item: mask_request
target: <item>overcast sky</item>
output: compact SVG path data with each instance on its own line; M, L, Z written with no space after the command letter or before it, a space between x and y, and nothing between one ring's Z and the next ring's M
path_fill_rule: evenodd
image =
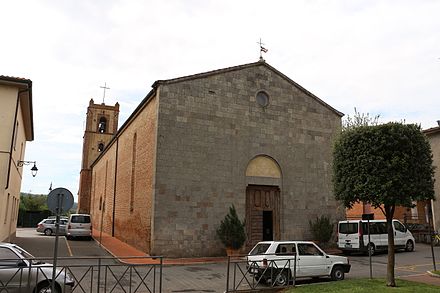
M409 123L420 123L424 129L436 126L440 116L440 1L431 0L361 1L350 0L342 1L313 0L267 1L152 0L136 1L91 0L87 1L22 1L2 1L0 12L1 39L0 44L0 74L31 79L33 83L33 99L35 140L27 144L25 160L37 161L38 176L33 179L25 166L22 192L47 193L50 185L67 188L76 196L78 189L83 133L87 106L91 98L101 103L103 94L101 87L106 82L111 89L107 91L106 104L120 103L120 126L150 90L154 80L173 78L257 61L259 57L258 41L260 37L269 51L263 56L267 62L341 112L352 115L355 107L361 112L381 115L381 122L403 120Z

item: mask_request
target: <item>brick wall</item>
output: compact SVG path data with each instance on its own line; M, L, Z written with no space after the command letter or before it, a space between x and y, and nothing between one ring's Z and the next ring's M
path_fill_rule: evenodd
M102 222L103 231L111 235L113 230L115 237L145 252L150 253L151 216L152 211L154 162L156 139L156 125L157 121L156 106L156 101L154 97L130 124L121 131L117 138L97 163L93 166L92 191L92 204L94 224L94 228L100 231ZM99 209L100 202L105 203L105 210ZM135 155L133 145L136 133L136 148ZM113 211L115 218L113 223Z

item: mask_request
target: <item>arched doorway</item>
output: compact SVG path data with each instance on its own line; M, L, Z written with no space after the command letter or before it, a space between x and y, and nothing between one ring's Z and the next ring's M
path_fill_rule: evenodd
M280 240L280 200L281 170L277 162L269 156L260 155L253 158L249 163L246 170L246 178L247 182L246 195L246 226L248 238L247 241L247 248L249 249L255 245L259 241Z

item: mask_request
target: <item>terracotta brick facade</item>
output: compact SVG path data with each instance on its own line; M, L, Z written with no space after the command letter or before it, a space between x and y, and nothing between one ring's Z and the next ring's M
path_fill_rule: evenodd
M154 162L156 143L156 128L157 120L156 99L152 98L141 112L137 116L124 130L117 135L101 158L92 166L93 174L93 182L91 211L94 229L102 231L146 252L150 253L151 224Z

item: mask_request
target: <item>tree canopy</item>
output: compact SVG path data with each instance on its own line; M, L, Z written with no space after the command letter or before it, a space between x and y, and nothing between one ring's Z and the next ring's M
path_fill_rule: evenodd
M370 114L368 113L362 113L357 111L356 106L354 109L355 112L353 116L347 115L344 120L343 118L342 125L342 130L344 131L356 128L356 127L365 126L378 125L379 121L380 115L370 116Z
M22 193L20 196L20 210L29 211L41 211L48 210L47 203L47 195L34 195Z
M417 124L388 123L387 124L368 126L361 126L345 129L335 143L334 154L334 173L333 180L335 197L343 202L346 207L351 207L358 202L366 202L377 208L381 209L387 219L388 249L387 286L395 286L394 269L394 235L392 222L396 206L412 207L413 201L434 199L434 168L432 164L432 154L429 142Z
M355 203L361 201L369 203L377 209L384 205L396 205L410 207L415 200L426 200L434 198L434 170L432 164L432 155L429 142L421 131L420 126L412 124L405 125L400 123L390 123L381 125L357 127L343 132L335 144L334 153L334 188L336 199L343 201L345 207L351 207Z

